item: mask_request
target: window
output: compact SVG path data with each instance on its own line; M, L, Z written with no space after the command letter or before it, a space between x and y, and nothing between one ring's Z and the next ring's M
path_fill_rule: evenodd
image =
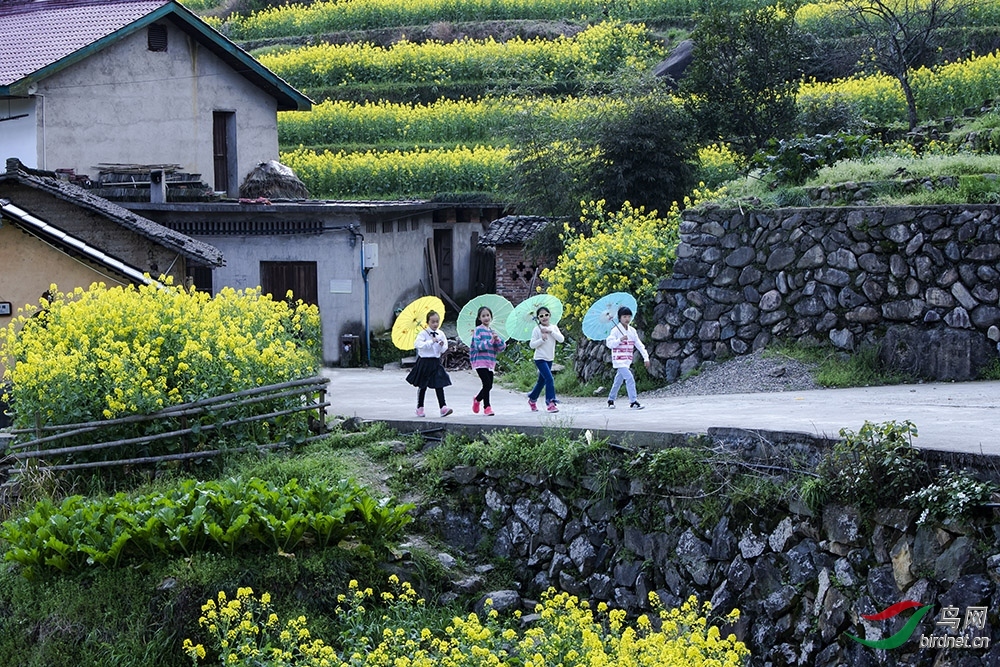
M407 231L407 222L404 218L403 220L398 220L396 227L397 232L403 232Z
M237 173L236 129L235 112L225 111L213 111L213 144L215 191L224 193L234 198L238 192Z
M382 226L382 233L391 233L393 230L393 222L390 220L386 221L383 221Z
M366 234L376 234L378 228L377 223L372 221L368 221L365 226Z
M168 44L168 35L166 26L159 24L153 24L148 27L147 34L147 47L149 51L158 52L166 52Z
M292 292L293 300L301 300L307 304L318 305L317 262L261 262L260 264L261 288L262 292L270 295L277 300L286 300L288 291Z

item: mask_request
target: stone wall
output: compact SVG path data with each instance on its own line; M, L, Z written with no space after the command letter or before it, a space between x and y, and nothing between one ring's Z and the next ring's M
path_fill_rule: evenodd
M993 341L1000 340L1000 207L981 205L924 207L841 207L749 211L714 209L684 211L674 275L660 283L650 339L655 373L671 381L696 368L701 362L760 349L779 339L811 343L829 341L838 349L852 352L862 346L879 345L885 359L921 376L936 379L971 379L996 355Z
M445 475L452 498L421 509L417 523L474 562L477 552L507 559L518 582L513 589L485 592L481 574L456 581L456 592L479 593L504 609L528 609L549 586L638 614L648 609L648 593L654 590L665 604L674 607L691 595L713 602L713 616L739 607L743 616L731 630L752 648L752 665L853 665L961 665L965 667L1000 664L1000 646L974 649L921 648L920 637L959 637L963 633L938 624L944 607L956 608L963 622L968 608L986 608L985 624L964 634L999 641L998 616L1000 609L1000 556L995 537L1000 528L990 516L975 525L916 525L916 511L883 508L867 519L851 508L829 506L817 517L802 505L782 506L771 504L708 521L645 481L613 476L600 485L595 474L576 481L525 474L514 476L462 466ZM886 621L863 620L906 598L935 606L904 645L894 650L872 650L852 640L846 633L872 640L885 639L901 629L912 613L905 613ZM442 553L441 563L455 563L453 555Z

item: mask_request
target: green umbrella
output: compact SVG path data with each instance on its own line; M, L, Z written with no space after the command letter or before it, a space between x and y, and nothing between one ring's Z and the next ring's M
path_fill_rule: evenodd
M507 335L519 341L525 341L530 340L532 332L537 323L536 312L539 307L546 307L551 313L550 324L554 325L558 323L563 313L563 306L557 297L547 294L536 294L517 305L507 318L506 323Z
M462 308L457 319L457 332L460 339L467 345L471 345L475 329L479 309L485 306L492 311L493 319L490 327L503 339L507 339L506 322L509 315L513 310L513 305L505 298L496 294L483 294L472 299Z

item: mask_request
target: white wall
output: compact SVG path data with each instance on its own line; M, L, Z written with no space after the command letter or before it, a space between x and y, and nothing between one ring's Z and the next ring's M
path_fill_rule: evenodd
M14 117L23 114L29 114L24 118L0 122L0 162L8 158L17 157L25 165L32 168L38 168L37 162L38 152L37 146L35 100L23 98L0 98L0 118Z
M38 83L37 94L44 97L44 120L38 117L39 157L37 167L50 170L67 168L96 177L98 163L179 164L184 172L201 173L203 182L214 184L212 129L214 111L234 111L237 125L238 181L260 162L278 158L276 100L263 92L167 21L168 33L167 52L148 51L146 30L140 30L98 53Z

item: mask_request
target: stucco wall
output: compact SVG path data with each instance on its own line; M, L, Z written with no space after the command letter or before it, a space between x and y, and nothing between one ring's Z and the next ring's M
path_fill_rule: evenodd
M171 275L179 285L183 282L186 271L185 257L98 215L44 192L12 182L2 182L0 186L0 198L8 199L43 220L81 239L118 259L154 276L162 274Z
M214 184L213 149L213 111L236 111L239 182L259 162L278 158L276 100L257 88L168 22L168 51L159 52L148 51L146 30L141 30L39 83L37 95L43 97L43 112L37 115L38 167L50 170L67 168L96 177L98 163L179 164L185 172L201 173L204 182Z
M360 272L360 242L353 249L349 242L350 234L345 230L322 234L275 236L215 236L202 238L221 250L226 259L226 265L213 271L213 292L228 286L237 289L258 288L261 282L260 262L317 262L317 290L323 330L323 361L328 364L339 360L338 341L346 322L363 323L363 285ZM350 293L331 293L331 281L351 280ZM351 327L351 333L363 333L363 327Z
M21 158L22 163L32 168L37 168L37 139L36 135L37 121L35 111L35 101L31 99L17 98L7 98L3 103L4 110L0 116L7 117L8 106L10 119L0 123L0 158L17 157ZM22 118L14 118L23 114L28 114Z
M88 288L94 282L103 282L110 286L121 284L121 279L92 265L75 259L33 236L26 234L9 222L4 221L0 223L0 246L5 254L0 266L0 301L12 302L12 316L27 304L37 305L40 297L54 282L60 290L66 292L78 287ZM0 316L0 328L8 325L12 318ZM0 377L3 373L4 367L0 360Z

